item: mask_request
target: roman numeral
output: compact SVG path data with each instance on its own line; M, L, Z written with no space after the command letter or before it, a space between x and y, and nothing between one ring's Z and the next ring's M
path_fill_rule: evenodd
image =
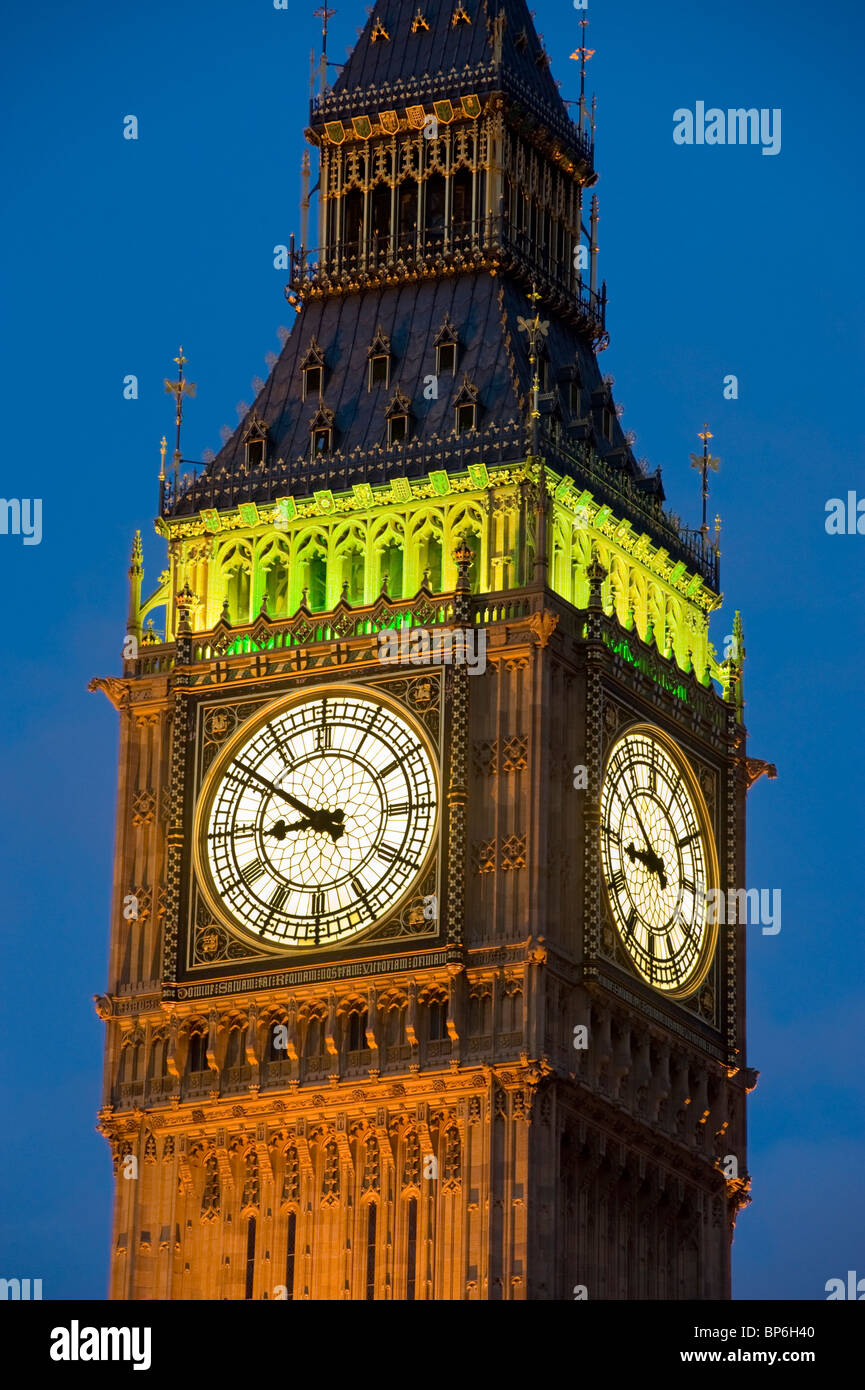
M328 725L319 728L317 732L317 745L319 750L327 750L331 748L332 732L331 727Z
M367 890L361 881L357 878L353 878L350 882L353 891L358 899L362 901L369 911L373 911L369 898Z
M244 867L241 871L241 876L245 883L250 887L264 872L264 865L257 859Z
M617 871L613 876L611 881L613 889L616 895L620 895L625 888L625 878L622 871Z
M418 862L406 856L399 853L392 847L385 844L381 844L376 851L378 856L388 862L392 862L396 861L412 868L419 868Z
M394 761L379 772L380 777L385 778L388 776L399 767L399 761Z
M288 889L280 885L275 890L269 901L269 905L275 910L281 909L288 895Z
M627 935L632 935L637 921L637 914L636 909L632 907L627 917L625 925Z
M324 914L325 908L325 893L322 891L318 891L312 894L312 913L317 919Z
M696 831L678 840L677 843L680 848L685 846L694 840L700 838L700 831Z
M381 713L381 709L376 709L375 713L366 726L356 750L359 753L365 742L368 736L380 718Z

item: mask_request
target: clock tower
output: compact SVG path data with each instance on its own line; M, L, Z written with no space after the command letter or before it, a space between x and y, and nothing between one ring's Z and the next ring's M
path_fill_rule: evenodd
M179 429L188 384L178 355L176 456L161 476L158 528L169 566L145 597L140 539L133 546L123 674L95 680L121 715L120 776L108 991L96 1001L107 1030L101 1129L112 1148L116 1177L110 1289L113 1299L246 1300L716 1299L729 1297L732 1224L747 1196L744 931L716 902L744 883L745 791L764 765L746 757L740 623L723 662L708 641L708 617L720 604L717 542L667 512L661 478L635 460L597 356L607 344L605 289L598 285L592 115L583 96L570 119L524 0L378 0L338 81L313 99L306 137L321 167L316 232L292 248L288 296L297 316L265 386L216 459L185 472Z

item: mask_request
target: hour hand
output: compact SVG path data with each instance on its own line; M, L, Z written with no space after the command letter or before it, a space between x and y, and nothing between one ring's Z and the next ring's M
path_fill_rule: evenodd
M667 878L664 867L664 861L652 849L637 850L631 842L626 848L626 852L631 862L638 860L646 866L649 871L657 875L662 890L667 888Z

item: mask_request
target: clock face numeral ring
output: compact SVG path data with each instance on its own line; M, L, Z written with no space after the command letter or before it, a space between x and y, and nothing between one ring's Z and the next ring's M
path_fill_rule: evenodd
M241 728L210 769L202 784L195 816L194 855L197 882L212 912L230 929L288 950L333 946L360 935L389 914L398 913L421 881L432 855L437 831L440 796L435 753L425 732L403 708L387 696L365 688L330 687L269 706Z
M601 794L601 858L606 894L614 924L633 968L645 982L671 998L694 994L709 971L717 940L716 895L719 879L717 855L709 815L700 787L687 759L672 738L650 725L637 723L621 733L608 753Z

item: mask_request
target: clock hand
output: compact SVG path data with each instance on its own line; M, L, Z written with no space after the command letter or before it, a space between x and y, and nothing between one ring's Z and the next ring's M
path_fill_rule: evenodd
M344 819L344 811L338 810L332 812L324 810L316 811L284 791L276 784L265 778L238 760L234 765L246 775L280 797L307 818L307 822L299 823L293 826L288 826L282 821L276 823L286 830L313 828L316 832L329 833L335 843L345 832L341 823Z
M667 878L664 866L664 861L650 848L644 851L637 850L631 842L625 849L631 862L639 860L653 873L657 875L662 890L667 888Z
M641 818L635 797L633 797L631 803L642 833L646 842L647 847L651 852L651 841Z
M317 832L330 834L335 843L345 832L342 822L345 814L340 810L334 812L324 811L312 812L309 816L297 822L290 824L281 819L266 833L273 836L280 841L284 840L289 832L311 829Z

